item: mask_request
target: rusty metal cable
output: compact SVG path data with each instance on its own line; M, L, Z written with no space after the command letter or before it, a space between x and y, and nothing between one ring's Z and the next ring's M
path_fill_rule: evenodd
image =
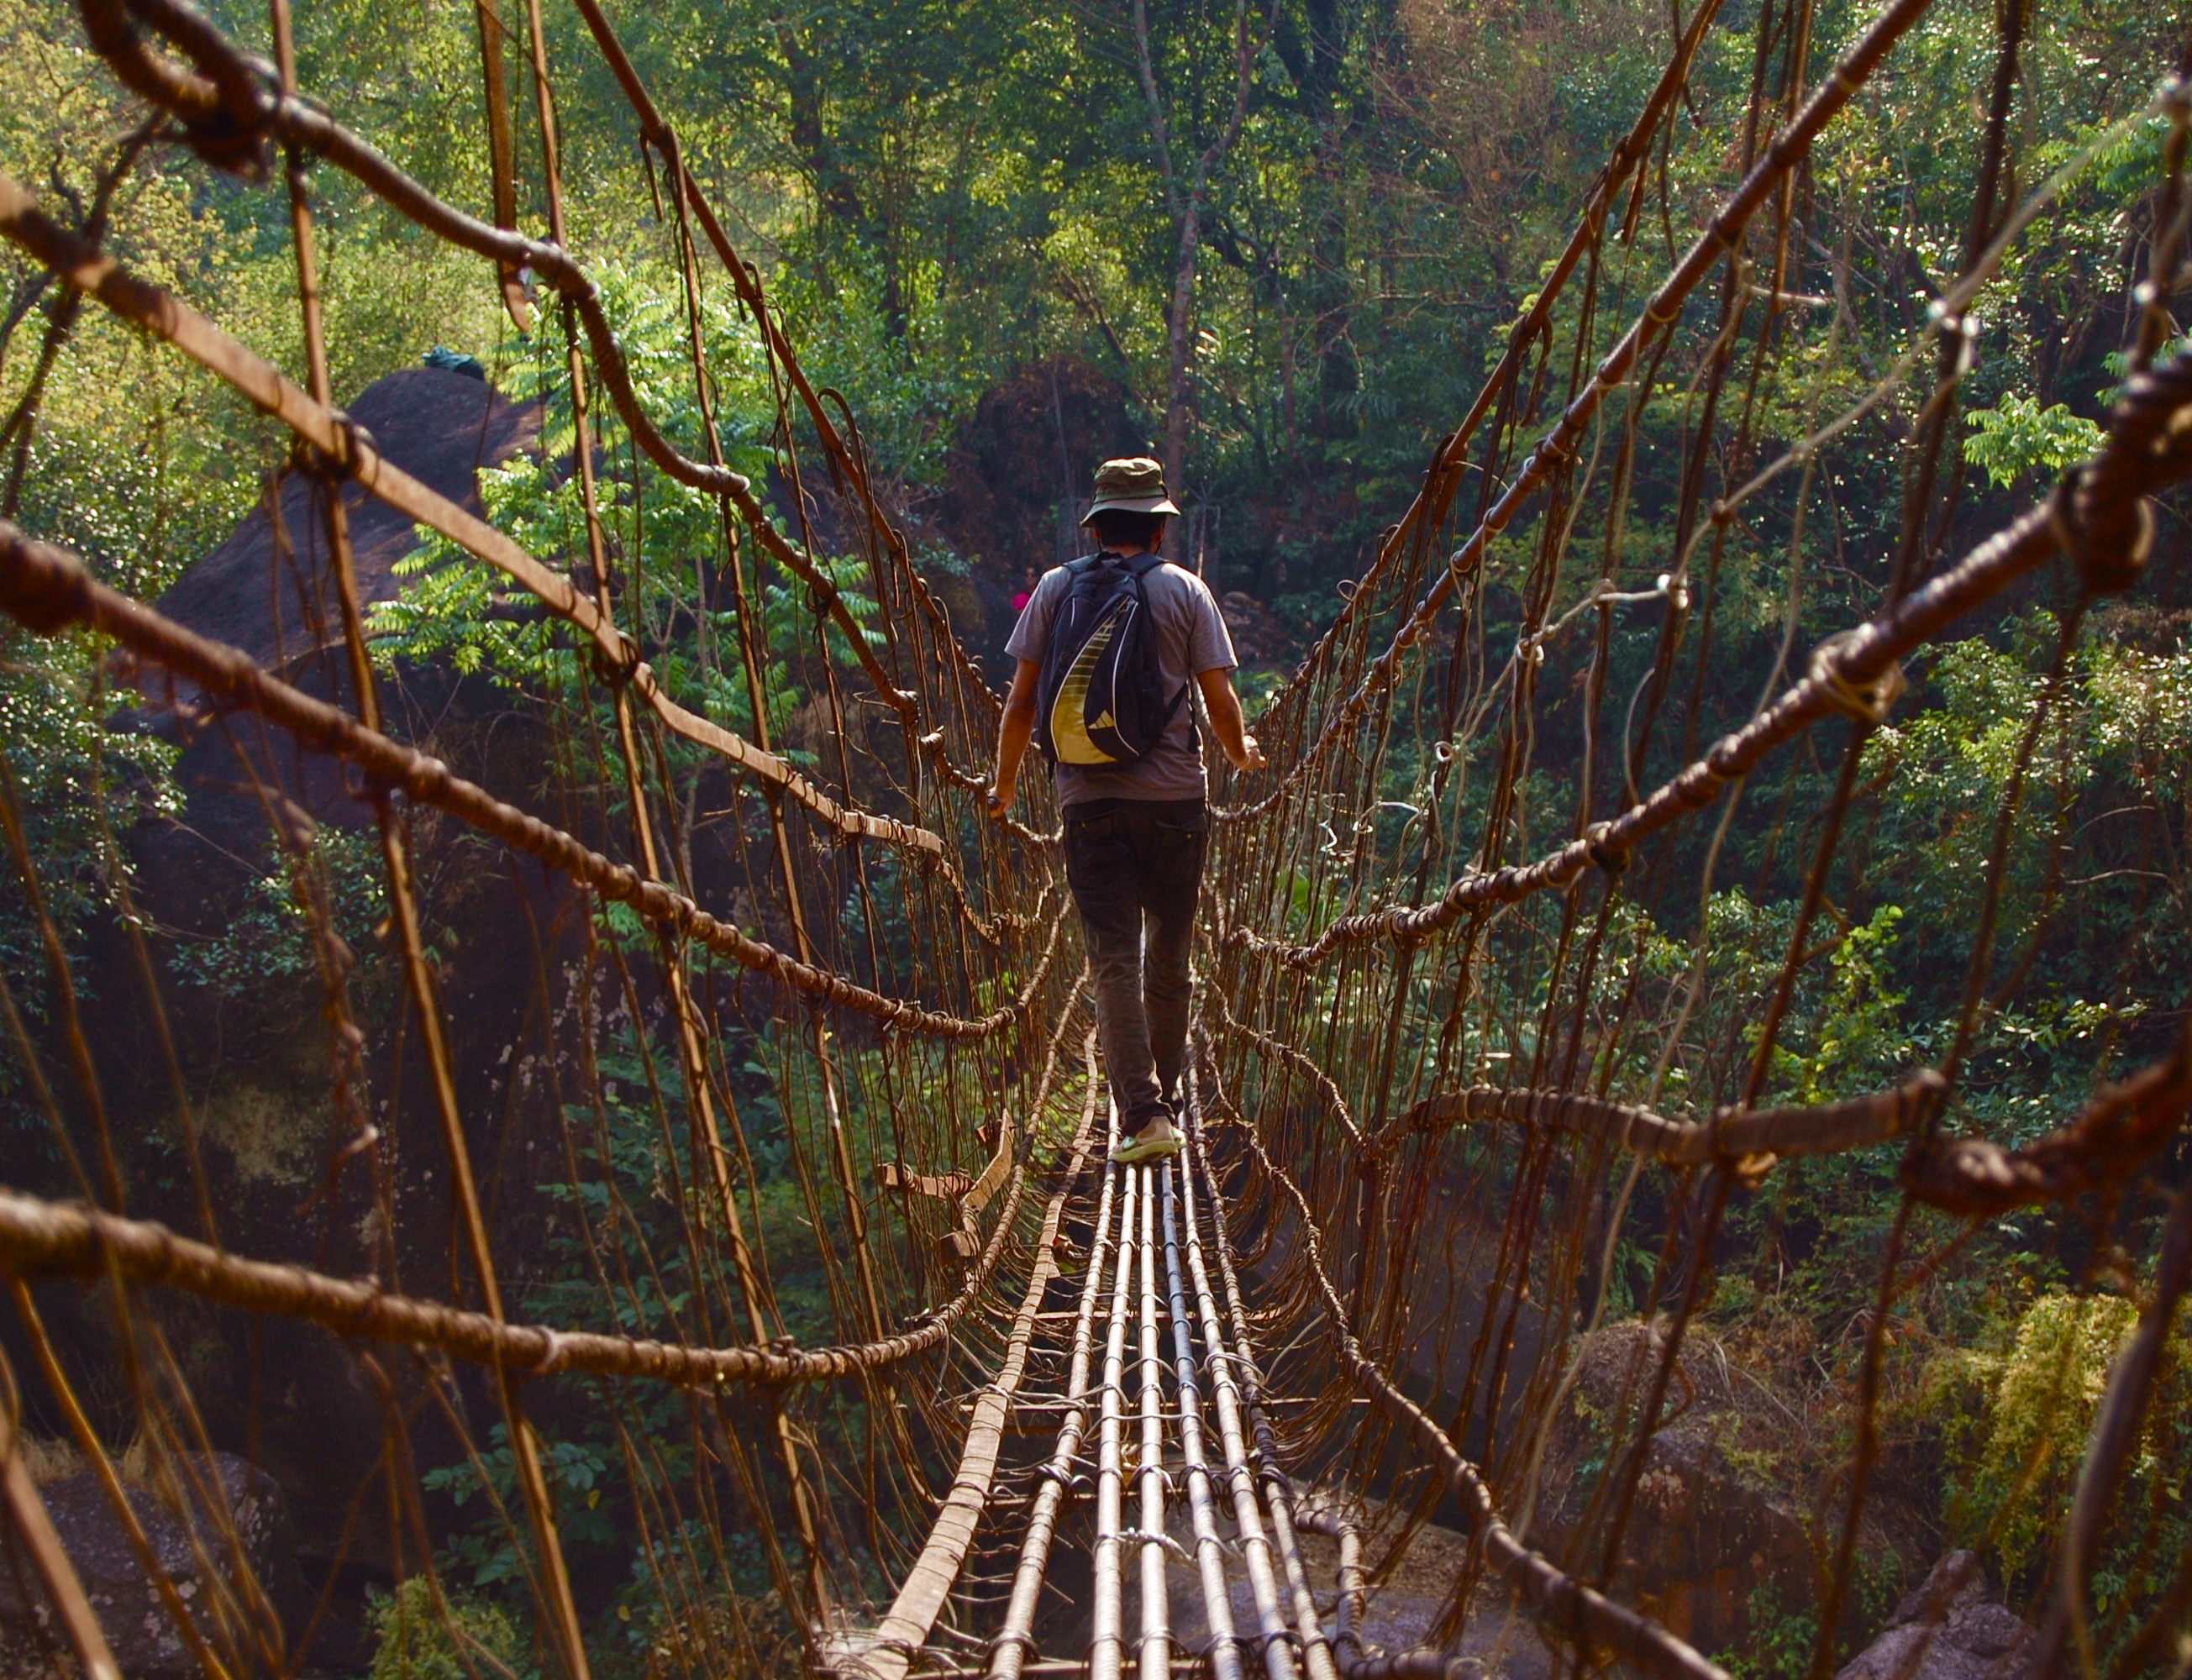
M1406 944L1451 927L1474 911L1571 885L1593 866L1617 869L1641 841L1715 802L1727 786L1745 777L1773 750L1830 716L1885 716L1898 661L2046 561L2067 554L2094 587L2121 589L2136 579L2152 544L2152 513L2143 498L2192 471L2192 430L2180 422L2192 409L2192 351L2127 383L2102 449L2048 498L1872 620L1830 638L1815 649L1805 677L1640 802L1528 864L1464 875L1432 904L1395 906L1336 920L1307 944L1287 944L1236 926L1230 936L1259 954L1299 967L1317 962L1344 946L1386 940Z
M688 1672L760 1666L724 1535L755 1530L810 1662L942 1675L1060 1671L1035 1649L1046 1569L1094 1415L1096 1614L1090 1666L1124 1672L1130 1552L1140 1563L1140 1666L1170 1672L1179 1660L1166 1601L1167 1453L1177 1447L1206 1592L1223 1587L1213 1501L1231 1496L1259 1631L1211 1656L1219 1671L1398 1680L1452 1671L1430 1650L1367 1654L1359 1535L1298 1501L1289 1474L1304 1439L1321 1479L1414 1474L1426 1518L1441 1495L1460 1504L1476 1540L1451 1615L1469 1615L1480 1569L1514 1592L1536 1624L1586 1666L1609 1653L1652 1674L1712 1680L1720 1671L1639 1608L1613 1569L1724 1213L1778 1159L1904 1143L1898 1240L1921 1204L1967 1220L2117 1191L2176 1138L2192 1104L2186 1045L2098 1094L2063 1130L2014 1149L1939 1125L1949 1083L1931 1068L1871 1095L1767 1107L1800 973L1861 786L1869 732L1889 715L1901 663L2045 562L2067 555L2081 600L2139 579L2155 521L2144 498L2192 466L2192 357L2149 370L2183 240L2183 83L2166 91L2157 278L2133 301L2131 380L2100 451L2046 502L1913 591L1959 488L1938 485L1959 363L1922 416L1902 555L1876 617L1782 669L1744 726L1700 747L1738 521L1777 517L1754 470L1767 381L1795 346L1813 144L1927 9L1893 0L1804 99L1811 0L1767 7L1756 21L1740 131L1727 138L1739 178L1690 236L1671 166L1717 6L1671 24L1653 88L1367 571L1260 725L1275 769L1223 812L1198 995L1229 1076L1257 1092L1222 1126L1196 1122L1190 1162L1103 1173L1093 1260L1076 1312L1051 1310L1070 1175L1033 1202L1060 1044L1079 1019L1055 836L982 818L976 761L998 701L890 517L848 405L802 368L758 271L733 244L598 0L580 15L637 122L650 189L662 171L685 293L687 348L705 436L695 459L643 404L587 268L568 248L557 105L538 0L527 8L550 240L518 235L515 139L497 85L501 16L478 0L494 224L465 214L298 93L280 0L268 67L184 0L79 0L94 49L208 163L251 178L287 160L309 390L0 182L0 232L290 427L319 486L356 715L105 587L73 556L0 524L0 609L48 635L77 625L115 639L157 685L157 669L196 685L196 716L335 756L382 817L402 977L414 1005L396 1050L425 1068L458 1184L454 1204L487 1312L467 1312L454 1268L448 1301L219 1251L113 1208L93 1210L0 1191L0 1267L29 1277L106 1278L168 1480L208 1438L181 1367L132 1293L162 1288L490 1367L501 1375L522 1500L482 1484L566 1667L585 1654L516 1382L565 1370L608 1378L623 1459L676 1663ZM305 162L317 157L380 204L491 266L514 319L528 271L562 315L589 589L398 470L333 405L317 317ZM585 960L555 990L542 972L534 1050L576 1188L610 1156L610 1108L637 1107L665 1209L635 1211L610 1171L581 1212L591 1319L652 1336L518 1322L503 1313L488 1213L458 1119L448 1024L426 969L426 896L408 864L408 806L538 858L577 887ZM347 481L514 578L593 656L546 703L558 770L589 790L551 825L497 799L380 726L354 588L345 586ZM596 397L631 442L636 533L643 464L718 504L752 740L683 709L618 626L648 632L648 596L613 574L602 520L619 466L596 462ZM1610 1468L1564 1557L1533 1549L1526 1533L1547 1413L1567 1392L1556 1336L1533 1354L1516 1331L1524 1296L1590 1299L1591 1248L1664 1222L1641 1312L1675 1310L1662 1356L1604 1432ZM1696 1007L1712 956L1708 915L1735 784L1835 715L1856 723L1760 1034ZM780 531L753 485L728 466L703 336L702 245L754 323L774 401L773 447L797 512ZM2081 1639L2089 1569L2125 1452L2156 1387L2153 1330L2119 1366L2067 1540L2067 1584L2047 1637ZM841 794L825 791L778 749L762 623L771 567L806 593L792 656L825 695ZM1653 391L1687 405L1675 424L1673 571L1655 589L1622 591L1625 520L1645 509L1641 418ZM1706 849L1689 987L1647 992L1645 943L1691 817L1727 800ZM796 419L819 442L875 593L871 637L817 554ZM1991 236L2021 11L2004 19L1965 277L1943 295L1958 310L2020 223ZM1843 1540L1824 1603L1843 1602L1875 1430L1885 1322L1900 1275L1891 1248L1867 1339ZM412 1463L405 1403L371 1357L385 1409L390 1532L432 1583L434 1541ZM741 772L717 834L738 891L694 859L673 741ZM1548 652L1580 658L1563 626L1595 613L1582 696L1582 784L1541 791L1566 705ZM2014 795L1997 823L1952 1073L1981 1018ZM687 1391L688 1477L618 1385L648 1381ZM1326 1636L1297 1531L1336 1527L1342 1549L1340 1631ZM1662 615L1633 693L1613 692L1615 607ZM1054 1408L1065 1425L1042 1466L1000 1450L1012 1410ZM1520 565L1513 652L1487 643L1496 538ZM782 1120L782 1181L765 1198L747 1115L764 1085ZM786 1267L816 1279L836 1346L799 1348ZM1431 1321L1423 1284L1482 1280L1475 1328ZM872 1564L889 1577L893 1610L871 1628L835 1588ZM424 1391L468 1461L483 1449L437 1376ZM1427 1355L1451 1419L1403 1392L1400 1371ZM878 734L854 739L853 667L883 700ZM2182 1288L2182 1201L2157 1278ZM1084 1160L1097 1099L1093 1065L1070 1155ZM1440 1219L1438 1198L1459 1185L1489 1216ZM1099 1392L1088 1387L1097 1311L1111 1308ZM622 1015L640 1072L604 1073ZM1338 1370L1292 1357L1321 1320ZM1270 1392L1255 1347L1313 1392ZM629 828L628 863L579 837ZM1130 1314L1139 1333L1139 1408L1126 1392ZM248 1634L253 1584L217 1595ZM278 829L289 796L271 772L260 799ZM1004 1632L985 1646L963 1618L1000 1610ZM603 903L630 906L654 937L633 941ZM1702 1017L1719 1036L1693 1062L1684 1034ZM932 1443L958 1449L958 1474L939 1486ZM65 1412L75 1403L57 1355L43 1374ZM2028 713L2018 776L2051 719ZM1685 767L1648 794L1647 755ZM1173 1358L1160 1357L1157 1295L1170 1306ZM325 896L299 895L333 950ZM1004 1256L1025 1252L1025 1289L1004 1287ZM1068 1392L1029 1397L1055 1358ZM363 1069L362 1043L338 1046L338 1068Z
M93 628L228 703L248 706L312 747L351 761L387 787L443 811L562 871L582 885L751 970L836 1005L878 1018L895 1028L946 1038L985 1038L1020 1022L1048 974L1065 914L1054 918L1044 958L1018 999L979 1018L955 1016L883 994L776 948L702 910L688 898L587 846L574 836L507 805L435 760L364 727L347 714L269 675L247 654L208 640L95 581L77 557L0 521L0 607L35 632L49 635L74 624Z
M662 690L653 671L592 599L501 532L414 479L380 455L370 439L328 404L305 392L172 293L128 274L111 257L44 217L31 194L0 175L0 232L132 323L159 335L230 383L261 409L283 421L345 478L514 578L551 612L582 632L625 686L644 701L668 729L788 794L828 826L848 836L878 838L942 857L943 840L933 831L848 806L825 794L786 760L678 704Z

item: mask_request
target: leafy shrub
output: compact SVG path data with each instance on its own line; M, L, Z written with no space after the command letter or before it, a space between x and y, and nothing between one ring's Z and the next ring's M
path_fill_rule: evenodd
M237 998L267 982L317 972L317 921L323 908L332 924L327 930L356 954L371 951L370 931L385 914L384 868L378 837L372 830L328 827L315 830L306 855L293 859L277 855L266 872L247 882L243 903L220 932L208 940L180 943L171 960L171 971L183 982Z
M2093 421L2074 414L2061 402L2042 409L2035 399L2007 395L1995 409L1973 411L1966 418L1977 434L1963 442L1965 459L1985 470L1995 486L2007 487L2035 471L2061 472L2097 450L2103 430Z
M1978 1392L1978 1427L1964 1431L1962 1472L1951 1486L1951 1524L1978 1544L2006 1578L2015 1578L2033 1562L2069 1507L2079 1467L2079 1449L2089 1432L2115 1353L2137 1319L2134 1304L2115 1296L2082 1296L2050 1290L2035 1299L2018 1318L2011 1347L2003 1354L1960 1353L1946 1358L1938 1386L1944 1397L1960 1385Z
M1927 1382L1929 1401L1945 1419L1946 1515L1952 1542L1977 1549L2016 1598L2039 1592L2047 1580L2113 1361L2136 1325L2139 1309L2131 1300L2050 1290L2034 1298L2018 1317L2004 1353L1952 1352L1936 1361ZM2102 1670L2144 1620L2157 1612L2170 1575L2192 1543L2192 1510L2185 1498L2192 1461L2192 1339L2179 1334L2170 1340L2098 1552L2092 1561L2092 1600Z
M392 1595L374 1594L368 1612L377 1641L369 1671L370 1680L492 1680L521 1674L522 1641L505 1612L486 1600L445 1587L438 1603L431 1582L422 1575L402 1580Z
M2081 1465L2115 1357L2136 1325L2138 1308L2126 1299L2051 1291L2036 1297L2021 1314L2006 1353L1954 1353L1939 1360L1929 1382L1929 1396L1953 1417L1947 1439L1952 1475L1948 1506L1951 1526L2013 1583L2038 1579L2075 1495ZM2187 1458L2186 1420L2192 1401L2192 1345L2181 1336L2172 1340L2148 1409L2144 1430L2118 1496L2118 1530L2130 1545L2141 1514L2176 1531L2184 1525L2182 1495ZM2110 1572L2103 1558L2098 1589L2106 1594Z

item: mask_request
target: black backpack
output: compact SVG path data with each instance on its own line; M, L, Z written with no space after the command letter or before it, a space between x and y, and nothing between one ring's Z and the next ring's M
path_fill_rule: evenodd
M1152 619L1145 578L1164 561L1153 553L1122 560L1117 555L1099 553L1068 564L1069 586L1052 617L1038 686L1037 742L1050 763L1088 767L1130 764L1153 752L1188 693L1185 684L1167 698L1157 659L1157 627Z

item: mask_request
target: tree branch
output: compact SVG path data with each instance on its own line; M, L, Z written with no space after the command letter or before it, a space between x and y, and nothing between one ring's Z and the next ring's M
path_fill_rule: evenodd
M1148 26L1145 0L1133 0L1131 14L1139 71L1149 111L1150 128L1169 213L1177 219L1183 215L1183 208L1172 161L1162 98L1156 84Z

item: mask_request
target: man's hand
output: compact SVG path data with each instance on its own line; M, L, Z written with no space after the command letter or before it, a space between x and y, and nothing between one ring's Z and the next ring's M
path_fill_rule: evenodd
M1246 731L1244 715L1229 670L1222 669L1197 673L1197 681L1213 733L1230 763L1239 771L1245 772L1264 768L1267 761L1255 737Z
M1035 661L1019 659L1002 709L996 765L985 803L992 819L1004 822L1013 802L1019 771L1034 730L1037 704L1036 694L1041 668Z

